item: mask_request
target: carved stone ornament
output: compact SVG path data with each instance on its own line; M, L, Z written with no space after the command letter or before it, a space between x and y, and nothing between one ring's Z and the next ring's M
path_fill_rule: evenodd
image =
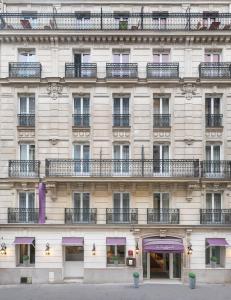
M184 84L181 89L183 94L184 94L186 99L189 100L191 100L194 94L195 96L196 92L196 86L194 84L188 83L186 84Z
M63 87L63 86L57 83L50 83L48 87L47 88L48 93L53 100L56 100L61 93L62 93Z

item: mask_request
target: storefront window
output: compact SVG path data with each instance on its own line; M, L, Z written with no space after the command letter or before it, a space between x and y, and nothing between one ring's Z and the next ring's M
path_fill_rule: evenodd
M125 245L108 245L107 248L107 265L124 265L125 263Z
M24 264L22 265L26 266L35 264L35 246L32 244L21 244L17 246L18 248L18 265Z
M84 261L84 251L83 246L66 246L65 249L65 261Z

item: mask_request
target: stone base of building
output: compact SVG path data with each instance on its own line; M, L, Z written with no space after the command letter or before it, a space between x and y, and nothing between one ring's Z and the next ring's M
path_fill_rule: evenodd
M201 283L220 284L231 283L231 269L215 268L209 268L205 269L184 269L183 271L183 275L182 280L184 284L188 283L188 273L190 272L194 272L196 275L196 281L199 285Z

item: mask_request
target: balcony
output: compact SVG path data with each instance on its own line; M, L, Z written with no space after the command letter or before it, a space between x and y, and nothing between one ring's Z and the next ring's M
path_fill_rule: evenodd
M221 224L231 224L231 209L201 209L200 212L200 224L206 225Z
M97 222L97 209L95 208L81 208L83 209L77 208L65 208L65 224L96 224Z
M138 76L138 64L136 63L107 63L106 66L106 77L109 79L122 79L120 78L129 79L136 79Z
M40 161L36 160L10 160L9 163L8 171L9 173L9 177L29 177L36 178L40 176Z
M97 76L97 64L95 63L86 63L78 64L70 63L66 63L65 66L65 77L68 78L96 78Z
M222 123L223 115L221 114L206 114L205 117L206 127L209 128L215 128L222 127Z
M35 114L18 114L18 126L33 127L35 126Z
M46 177L81 177L85 176L92 177L151 177L182 178L186 177L193 178L199 177L199 160L149 160L145 159L121 160L99 159L84 160L64 159L46 159Z
M77 128L89 128L90 126L90 115L88 114L74 114L72 115L73 119L73 126Z
M130 115L128 114L114 114L113 117L113 127L130 127Z
M25 224L30 223L38 223L39 221L39 209L37 208L8 208L8 223L21 223Z
M148 63L147 66L147 78L150 79L178 79L179 77L179 63Z
M153 128L169 128L170 126L171 119L171 115L169 114L154 114L153 117Z
M42 68L40 63L35 63L37 62L32 63L26 62L11 62L13 63L9 63L9 77L12 78L41 78L41 72Z
M199 66L199 77L203 79L230 79L231 77L231 63L225 62L210 63L208 62L201 62Z
M201 162L201 177L213 179L225 179L230 180L231 178L231 161L213 160L207 160Z
M147 209L147 224L179 224L180 219L179 210L180 209L170 209L166 208L160 209L151 208Z
M114 208L107 208L106 211L106 224L138 224L138 209L136 208L129 209L129 208L120 209Z

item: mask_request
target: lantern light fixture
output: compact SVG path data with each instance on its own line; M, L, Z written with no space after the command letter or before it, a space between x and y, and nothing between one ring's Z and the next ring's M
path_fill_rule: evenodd
M6 255L6 250L7 248L5 242L3 242L3 237L2 240L0 251L1 255Z
M50 247L49 243L46 243L45 253L46 255L50 255Z
M138 241L136 244L136 250L135 251L137 256L139 254L139 250Z
M92 251L92 255L95 256L96 254L96 250L95 243L93 243Z
M190 244L189 242L187 249L187 254L190 255L191 255L193 251L192 246L191 242Z

